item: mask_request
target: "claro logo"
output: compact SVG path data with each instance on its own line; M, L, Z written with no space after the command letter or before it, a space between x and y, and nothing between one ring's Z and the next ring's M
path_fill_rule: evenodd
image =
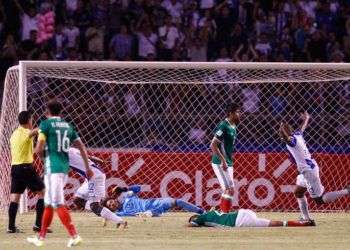
M126 179L129 185L131 181L136 181L133 183L142 185L142 192L150 192L150 195L157 194L157 196L166 197L172 196L169 187L173 187L176 181L176 185L189 187L179 198L193 202L197 205L210 207L219 205L218 199L221 192L217 178L209 178L204 177L205 171L211 173L210 176L214 176L209 163L206 170L187 171L194 166L189 166L180 170L167 170L159 169L157 175L161 177L156 181L151 178L146 179L135 178L140 171L148 171L147 168L154 168L156 164L147 163L142 155L132 162L125 166L126 163L120 163L118 153L112 153L108 155L110 166L110 170L118 177L109 177L106 181L106 189L112 185L126 186ZM249 165L251 176L242 176L235 179L234 206L241 206L245 205L248 199L250 204L259 207L264 207L270 205L279 194L284 193L293 192L294 185L278 185L283 174L291 170L291 163L287 158L280 165L272 164L269 165L276 166L271 173L271 167L266 178L266 166L270 164L266 160L266 154L253 154L259 159L254 159L255 164ZM70 177L65 190L66 197L71 197L81 184L78 178ZM31 199L27 201L30 207L35 204L35 200ZM264 190L264 195L258 195L257 189ZM72 199L68 199L66 204L71 205ZM242 195L245 195L245 200L240 199ZM119 164L125 164L122 169Z

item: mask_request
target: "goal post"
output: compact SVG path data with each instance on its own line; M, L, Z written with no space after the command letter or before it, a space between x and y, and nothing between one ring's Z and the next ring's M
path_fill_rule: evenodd
M32 110L35 126L44 118L45 104L49 99L56 98L62 102L64 107L63 116L76 127L90 153L106 160L102 167L106 173L108 190L114 185L142 184L142 197L163 197L170 196L184 199L206 208L218 205L220 188L211 168L209 146L213 131L218 122L225 117L224 110L225 103L232 101L242 104L242 121L238 128L238 136L234 159L235 195L235 206L260 210L283 211L293 211L298 208L292 192L297 174L296 169L290 161L278 136L278 123L287 120L295 129L299 124L299 113L307 109L312 118L305 135L308 145L321 169L321 178L327 190L342 188L349 184L348 169L350 165L350 63L300 63L158 62L67 61L21 61L18 66L10 68L6 75L0 122L1 154L0 185L0 209L5 210L9 202L10 164L9 137L17 125L17 115L20 110ZM329 205L318 207L311 203L311 210L347 210L349 201L348 197ZM70 205L72 195L82 181L75 173L71 173L66 189L66 198ZM35 198L29 191L27 203L23 205L23 211L33 208ZM42 173L42 165L36 160L35 165L38 171Z

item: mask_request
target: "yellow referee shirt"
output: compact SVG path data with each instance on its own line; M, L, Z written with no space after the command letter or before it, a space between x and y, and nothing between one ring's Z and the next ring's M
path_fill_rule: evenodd
M10 140L11 155L12 159L11 164L14 165L25 164L29 164L33 163L33 137L30 137L30 134L31 130L20 126L12 133Z

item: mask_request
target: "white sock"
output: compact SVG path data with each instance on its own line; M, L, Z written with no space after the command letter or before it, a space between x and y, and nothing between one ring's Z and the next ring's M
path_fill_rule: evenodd
M101 212L101 217L105 218L107 220L112 221L116 223L120 223L123 222L123 219L115 214L107 208L105 207L104 206Z
M310 217L308 209L308 203L305 197L305 196L302 198L297 198L297 200L302 216L304 220L310 220Z
M326 203L329 203L335 201L335 200L344 196L349 195L349 193L347 189L345 189L343 190L335 191L326 193L322 196L322 200Z

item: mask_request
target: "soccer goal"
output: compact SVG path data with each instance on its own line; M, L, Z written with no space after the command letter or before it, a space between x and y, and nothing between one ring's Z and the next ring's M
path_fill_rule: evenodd
M0 204L3 211L9 202L10 164L9 137L17 125L17 113L26 109L32 110L36 126L45 115L45 103L52 98L60 100L64 107L63 117L74 125L91 153L105 160L103 168L106 173L108 190L115 185L142 184L142 197L165 197L170 196L184 199L206 208L218 205L221 190L211 168L209 146L216 124L225 117L224 108L226 103L233 101L241 104L243 115L238 130L238 138L235 150L234 163L235 192L234 206L259 210L282 211L294 211L298 206L292 194L297 174L296 168L289 159L278 134L278 129L280 121L287 121L296 129L300 123L300 112L307 111L311 114L311 122L305 133L306 141L321 169L321 178L326 189L332 190L349 185L350 147L350 64L268 63L200 63L178 62L68 62L22 61L19 65L8 70L6 78L1 112L0 131L0 165ZM348 198L331 204L317 207L314 203L310 204L312 210L347 210L349 202ZM75 173L71 173L66 189L66 197L69 205L72 196L82 180ZM35 203L34 196L29 192L25 208L32 208ZM36 161L37 170L42 171L40 163Z

